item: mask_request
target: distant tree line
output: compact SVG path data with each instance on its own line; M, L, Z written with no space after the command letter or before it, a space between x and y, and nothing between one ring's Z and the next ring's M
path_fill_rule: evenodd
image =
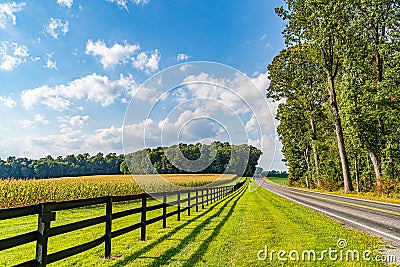
M124 155L118 155L114 153L110 153L105 156L101 153L91 156L87 153L74 155L69 155L65 157L60 156L56 158L49 156L35 160L34 159L9 157L5 160L0 160L0 178L53 178L67 176L78 176L104 174L117 174L121 173L120 166L124 159Z
M233 146L228 143L215 142L211 145L193 144L181 144L169 147L159 147L152 149L145 149L127 155L128 161L131 165L133 173L147 174L152 173L189 173L174 166L167 158L164 152L170 148L178 148L187 160L188 168L196 169L197 165L206 164L207 167L196 173L224 173L225 169L229 173L236 173L240 169L244 170L246 176L252 176L255 170L255 167L262 152L256 148L248 145ZM87 153L75 155L73 154L65 157L59 156L56 159L49 155L43 158L38 159L18 158L10 156L5 160L0 159L0 178L50 178L92 175L100 175L130 173L124 156L111 153L104 155L102 152L92 156ZM200 157L206 161L202 163L197 161Z
M355 191L399 192L400 184L400 10L399 0L365 1L361 0L326 1L310 0L285 0L287 6L276 9L277 14L287 22L286 28L283 33L288 46L276 56L268 67L271 82L266 96L282 102L279 106L276 118L279 120L278 132L283 145L282 151L289 168L289 183L294 184L302 184L308 187L320 187L331 189L344 188L344 192Z
M159 147L151 149L148 148L132 153L126 155L126 161L122 163L121 170L125 173L131 172L137 174L162 173L160 174L177 173L235 173L239 175L251 176L255 173L257 163L262 153L259 149L249 145L232 145L226 142L214 142L208 145L198 143L196 144L181 144L168 147ZM206 166L198 171L197 166ZM172 164L177 161L180 164ZM178 154L183 153L183 157Z

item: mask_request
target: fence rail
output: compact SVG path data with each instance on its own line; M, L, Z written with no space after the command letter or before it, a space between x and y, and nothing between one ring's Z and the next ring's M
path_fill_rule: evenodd
M241 182L234 185L226 186L169 192L161 192L153 194L148 194L144 193L135 195L117 196L110 196L87 199L58 202L45 202L35 205L5 209L0 209L0 220L12 219L32 215L38 215L38 226L37 230L0 240L0 251L8 249L36 241L36 258L17 265L19 266L43 266L80 253L98 246L104 243L104 257L109 258L111 254L111 244L112 238L125 234L140 228L141 241L146 239L146 227L151 224L162 221L162 227L167 228L167 218L176 215L178 222L181 217L181 213L186 211L190 217L191 208L195 208L197 213L200 205L202 208L223 198L240 188L245 182ZM56 236L103 223L105 223L104 235L98 238L76 246L53 253L49 254L47 250L50 237ZM56 212L64 210L96 205L105 204L105 215L51 228L51 222L56 220ZM140 221L133 224L117 230L112 231L112 221L116 219L128 216L135 214L141 214ZM126 210L113 213L113 203L124 202L135 200L141 200L141 206ZM155 197L162 197L163 203L150 206L147 205L148 200ZM162 210L162 215L155 217L151 219L147 219L147 213L156 210ZM167 213L167 206L177 206L176 210ZM177 200L168 202L168 196L176 196ZM185 194L187 198L182 198Z

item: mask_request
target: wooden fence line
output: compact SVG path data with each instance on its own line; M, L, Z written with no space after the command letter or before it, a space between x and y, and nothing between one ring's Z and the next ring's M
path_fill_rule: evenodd
M96 198L77 200L58 202L45 202L30 206L4 209L0 209L0 221L3 220L22 217L30 215L38 215L38 230L0 240L0 251L36 241L36 258L17 265L19 266L46 266L46 265L85 251L91 249L104 243L104 254L107 259L111 256L111 248L112 238L119 236L140 228L141 240L146 240L146 226L162 220L162 227L167 228L167 218L176 215L179 222L181 218L181 213L187 210L188 216L190 216L191 208L195 207L198 213L200 204L204 210L204 206L216 202L240 188L245 183L244 181L233 185L210 188L206 188L149 194L144 193L135 195L119 196L109 196ZM56 236L95 225L105 223L105 231L103 236L96 239L77 246L49 254L47 250L49 237ZM95 205L105 204L106 215L55 227L51 227L51 222L56 220L56 211L64 210ZM125 227L121 229L112 231L112 220L135 214L141 214L140 222ZM113 203L123 202L133 200L140 200L142 206L114 213L112 207ZM162 197L163 203L151 206L147 206L147 200L154 198L154 196ZM156 217L148 220L146 214L151 211L162 209L162 215ZM177 195L177 201L167 202L168 195ZM167 213L167 206L176 206L177 210ZM181 204L187 202L187 206L182 209ZM187 198L181 198L181 194L187 194Z

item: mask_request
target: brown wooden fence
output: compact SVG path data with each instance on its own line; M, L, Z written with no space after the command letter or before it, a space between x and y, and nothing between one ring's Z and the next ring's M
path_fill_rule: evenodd
M0 209L0 220L12 219L30 215L38 215L38 229L30 232L0 240L0 251L36 241L36 258L17 265L20 266L43 266L91 249L104 243L105 257L109 258L111 254L111 239L140 228L141 230L141 240L145 240L146 234L146 226L162 220L163 229L167 226L167 218L176 215L179 221L181 213L187 210L189 217L191 208L198 209L216 201L239 189L245 183L242 182L235 185L168 192L162 192L151 194L142 194L122 196L109 196L96 198L58 202L46 202L35 205L5 209ZM95 225L105 223L104 235L96 239L77 246L49 254L47 252L48 242L49 238ZM57 211L89 206L96 205L105 204L105 215L51 228L51 222L55 220ZM141 220L134 224L125 227L121 229L112 231L112 220L134 214L141 214ZM134 200L140 201L142 206L122 211L113 213L113 203L128 201ZM162 209L162 215L156 217L151 219L146 219L147 212ZM147 206L147 200L155 197L164 199L162 203L151 206ZM167 213L167 206L176 206L177 210ZM169 202L167 197L176 196L177 200ZM181 199L184 194L188 197Z

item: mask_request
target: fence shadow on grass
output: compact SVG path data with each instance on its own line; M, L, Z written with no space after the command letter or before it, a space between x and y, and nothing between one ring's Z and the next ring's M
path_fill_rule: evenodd
M214 229L211 235L204 240L201 244L200 246L182 266L184 267L188 267L193 266L197 263L199 262L206 252L211 243L220 232L222 227L225 225L228 220L232 215L239 199L244 194L245 190L244 189L237 198L229 209L228 213Z
M211 241L218 233L223 224L228 220L242 195L245 193L247 186L245 186L238 191L228 199L226 201L220 208L217 213L209 217L200 224L194 228L192 232L183 239L181 241L177 246L169 249L162 255L150 264L147 266L159 266L167 263L171 258L177 254L188 245L190 241L200 234L203 229L211 222L213 218L219 217L231 201L235 200L232 205L229 209L228 213L217 227L219 226L218 231L214 230L211 236L213 237L209 240L209 237L203 242L198 251L195 252L190 259L193 261L196 261L194 259L198 257L197 261L202 257L197 254L199 252L206 253L201 250L207 249L208 245L203 246L205 242ZM191 266L190 264L186 266Z
M247 184L240 189L221 201L225 201L224 205L222 205L217 213L209 217L203 222L199 225L193 229L192 233L186 237L175 247L168 250L162 255L159 257L152 263L148 266L158 266L164 263L169 260L175 255L181 251L193 237L197 236L200 232L213 218L218 217L231 201L235 198L237 198L231 208L232 212L238 200L244 193L247 186ZM212 205L205 211L182 224L176 227L171 231L145 247L115 263L115 264L110 267L124 266L132 262L136 259L142 255L146 253L161 243L168 239L181 230L193 222L213 211L215 207L221 204L221 202L217 202Z

